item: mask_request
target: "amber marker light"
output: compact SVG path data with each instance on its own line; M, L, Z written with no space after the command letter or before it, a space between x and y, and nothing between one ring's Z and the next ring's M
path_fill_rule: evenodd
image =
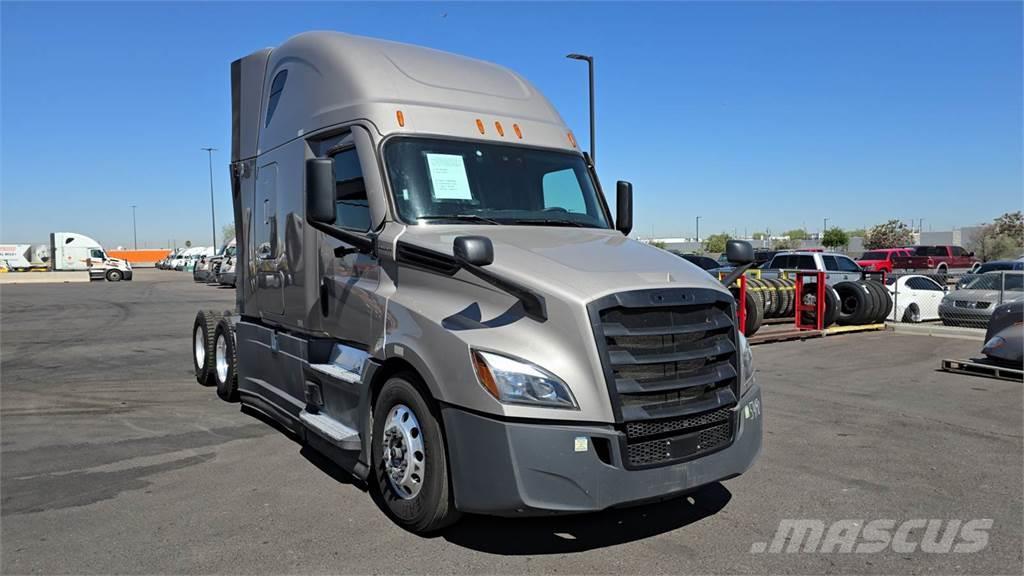
M401 128L405 126L405 120L403 112L400 110L396 110L396 116L398 124Z
M480 384L496 399L500 400L500 396L497 385L491 372L487 364L480 354L474 351L473 354L473 362Z
M518 138L521 139L523 138L521 130L519 126L519 125L514 123L513 125L513 129Z
M484 134L485 132L484 124L482 120L480 119L476 119L476 124L480 134Z
M572 147L576 148L577 147L577 143L575 138L572 132L570 130L567 134L568 140L572 146Z
M499 121L495 121L495 127L499 135L499 136L503 137L504 135L504 131L503 127Z

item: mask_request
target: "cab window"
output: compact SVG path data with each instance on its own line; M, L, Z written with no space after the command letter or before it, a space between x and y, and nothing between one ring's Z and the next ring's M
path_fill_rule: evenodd
M838 264L838 268L840 271L855 272L860 272L861 270L859 266L852 260L846 257L840 256L835 257Z
M834 271L839 270L838 264L835 256L824 256L822 257L824 265L826 271Z
M105 259L105 256L103 251L99 249L92 249L90 253L90 257L93 258L101 259Z
M352 147L342 151L333 156L335 178L336 182L336 225L342 228L363 232L370 230L370 215L365 183L356 149Z

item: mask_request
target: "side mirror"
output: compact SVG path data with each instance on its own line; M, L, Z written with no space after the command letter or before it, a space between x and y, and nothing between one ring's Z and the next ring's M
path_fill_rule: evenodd
M315 158L306 160L306 208L307 220L316 223L331 225L336 221L335 202L335 182L333 160L322 158Z
M453 245L453 251L457 260L476 266L487 266L493 262L493 245L491 240L484 236L460 236L455 238Z
M728 240L726 244L726 259L732 264L737 266L747 264L754 262L754 253L752 245L749 242L740 240Z
M968 254L969 257L975 257L975 253L974 251L970 251Z
M617 211L615 226L617 230L621 232L625 235L629 234L633 227L632 192L632 186L630 182L624 181L618 181L616 189L617 195L616 201Z

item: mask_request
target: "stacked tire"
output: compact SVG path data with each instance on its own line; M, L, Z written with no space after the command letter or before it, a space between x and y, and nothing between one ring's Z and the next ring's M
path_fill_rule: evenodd
M863 325L883 322L892 313L893 303L888 291L879 281L842 281L833 286L827 286L825 292L823 329L835 324L846 325ZM813 283L804 284L800 295L796 295L796 280L783 278L769 279L748 278L746 294L746 324L743 331L748 337L757 332L767 318L793 318L798 299L806 306L815 306L817 298L817 286ZM808 324L815 324L814 312L803 312L801 322ZM729 289L737 299L740 291L736 285Z
M837 283L833 287L839 298L839 313L836 321L841 325L860 325L882 323L892 313L893 303L888 291L880 282L868 280L846 281Z

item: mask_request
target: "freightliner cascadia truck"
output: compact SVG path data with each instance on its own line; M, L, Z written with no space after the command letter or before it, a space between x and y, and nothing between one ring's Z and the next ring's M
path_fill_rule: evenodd
M198 312L192 335L197 380L216 387L221 397L270 418L371 486L393 520L413 532L433 532L455 521L461 512L509 516L587 512L681 495L748 470L762 446L761 396L748 344L737 328L735 298L710 275L679 257L628 238L632 223L632 185L619 181L614 220L592 164L552 105L524 78L504 67L431 49L332 32L309 32L231 63L233 121L231 175L238 250L236 310ZM740 274L753 258L749 243L732 242L727 249Z

